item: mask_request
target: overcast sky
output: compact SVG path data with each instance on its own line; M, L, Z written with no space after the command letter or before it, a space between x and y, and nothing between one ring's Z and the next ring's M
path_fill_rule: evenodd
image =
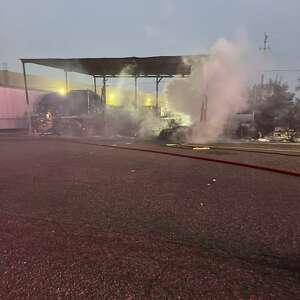
M197 0L106 0L0 0L0 62L8 62L9 69L20 70L19 57L107 57L130 56L169 55L204 53L220 37L231 39L241 34L247 35L250 42L255 49L263 45L263 32L269 33L272 59L276 67L300 67L300 0Z

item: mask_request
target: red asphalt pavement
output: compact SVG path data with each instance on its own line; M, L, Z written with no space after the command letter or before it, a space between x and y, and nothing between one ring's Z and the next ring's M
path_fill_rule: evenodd
M300 299L300 205L299 201L300 189L299 178L263 171L163 155L72 143L56 140L1 139L0 144L0 201L1 227L0 243L1 265L0 298L5 299L77 298L88 299ZM299 157L283 157L268 155L268 165L273 160L284 168L294 170L299 166ZM259 163L263 154L249 154L252 163ZM245 161L247 153L233 155L238 160ZM232 153L224 151L222 159L232 159Z

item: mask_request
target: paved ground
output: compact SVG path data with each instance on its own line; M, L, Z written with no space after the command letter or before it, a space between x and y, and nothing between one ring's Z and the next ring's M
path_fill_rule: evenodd
M37 139L33 140L2 138L0 142L0 231L0 299L79 298L112 299L300 299L300 190L299 177L295 177L240 167L150 153L108 148L60 140ZM127 141L115 141L110 143L149 149L158 149L211 157L262 164L297 171L300 164L299 157L220 150L203 153L182 149L172 149L146 144L131 144ZM109 143L93 139L93 143ZM92 140L81 140L87 143Z

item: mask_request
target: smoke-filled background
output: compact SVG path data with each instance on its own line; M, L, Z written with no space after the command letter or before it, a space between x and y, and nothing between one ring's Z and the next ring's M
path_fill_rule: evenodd
M189 121L178 125L189 125L191 130L185 132L185 140L189 142L207 143L227 138L224 134L224 129L228 124L230 119L236 114L244 111L247 107L247 98L246 94L247 82L247 75L251 74L251 69L246 61L247 53L250 48L244 38L237 41L231 41L224 39L219 39L211 48L208 52L208 56L202 58L196 57L191 59L191 57L185 58L187 64L192 66L191 76L187 78L176 78L165 82L164 92L170 113L185 115ZM114 93L107 95L109 100L112 97L121 99L124 105L120 111L113 108L108 109L106 113L106 125L104 135L107 137L112 137L119 134L124 135L134 135L139 138L145 139L157 136L161 130L168 126L162 122L159 115L150 110L141 114L134 101L132 93L127 94L125 89L128 89L128 81L121 77L117 82L114 88ZM130 66L128 66L119 74L122 75L128 73Z
M128 65L120 72L120 76L113 88L113 92L108 92L107 96L108 102L112 101L117 103L120 107L107 106L105 116L106 120L105 129L102 134L106 137L115 137L116 135L133 136L143 139L151 138L158 134L162 128L159 116L153 111L149 109L141 110L144 107L142 102L144 97L139 88L137 90L137 103L135 100L133 87L130 88L128 78L122 77L128 74L134 66Z
M168 82L165 87L165 92L170 109L186 114L190 117L192 128L191 132L187 138L193 142L210 142L215 141L221 138L228 120L235 114L243 111L247 106L247 98L245 95L246 86L245 84L249 66L243 60L246 48L244 42L234 42L223 39L219 39L208 52L209 56L202 60L196 60L192 61L192 73L190 77L186 79L175 79Z

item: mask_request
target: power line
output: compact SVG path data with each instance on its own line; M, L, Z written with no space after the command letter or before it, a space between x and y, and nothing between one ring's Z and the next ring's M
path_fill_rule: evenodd
M269 70L264 70L263 72L267 73L274 72L300 72L300 69L271 69Z

